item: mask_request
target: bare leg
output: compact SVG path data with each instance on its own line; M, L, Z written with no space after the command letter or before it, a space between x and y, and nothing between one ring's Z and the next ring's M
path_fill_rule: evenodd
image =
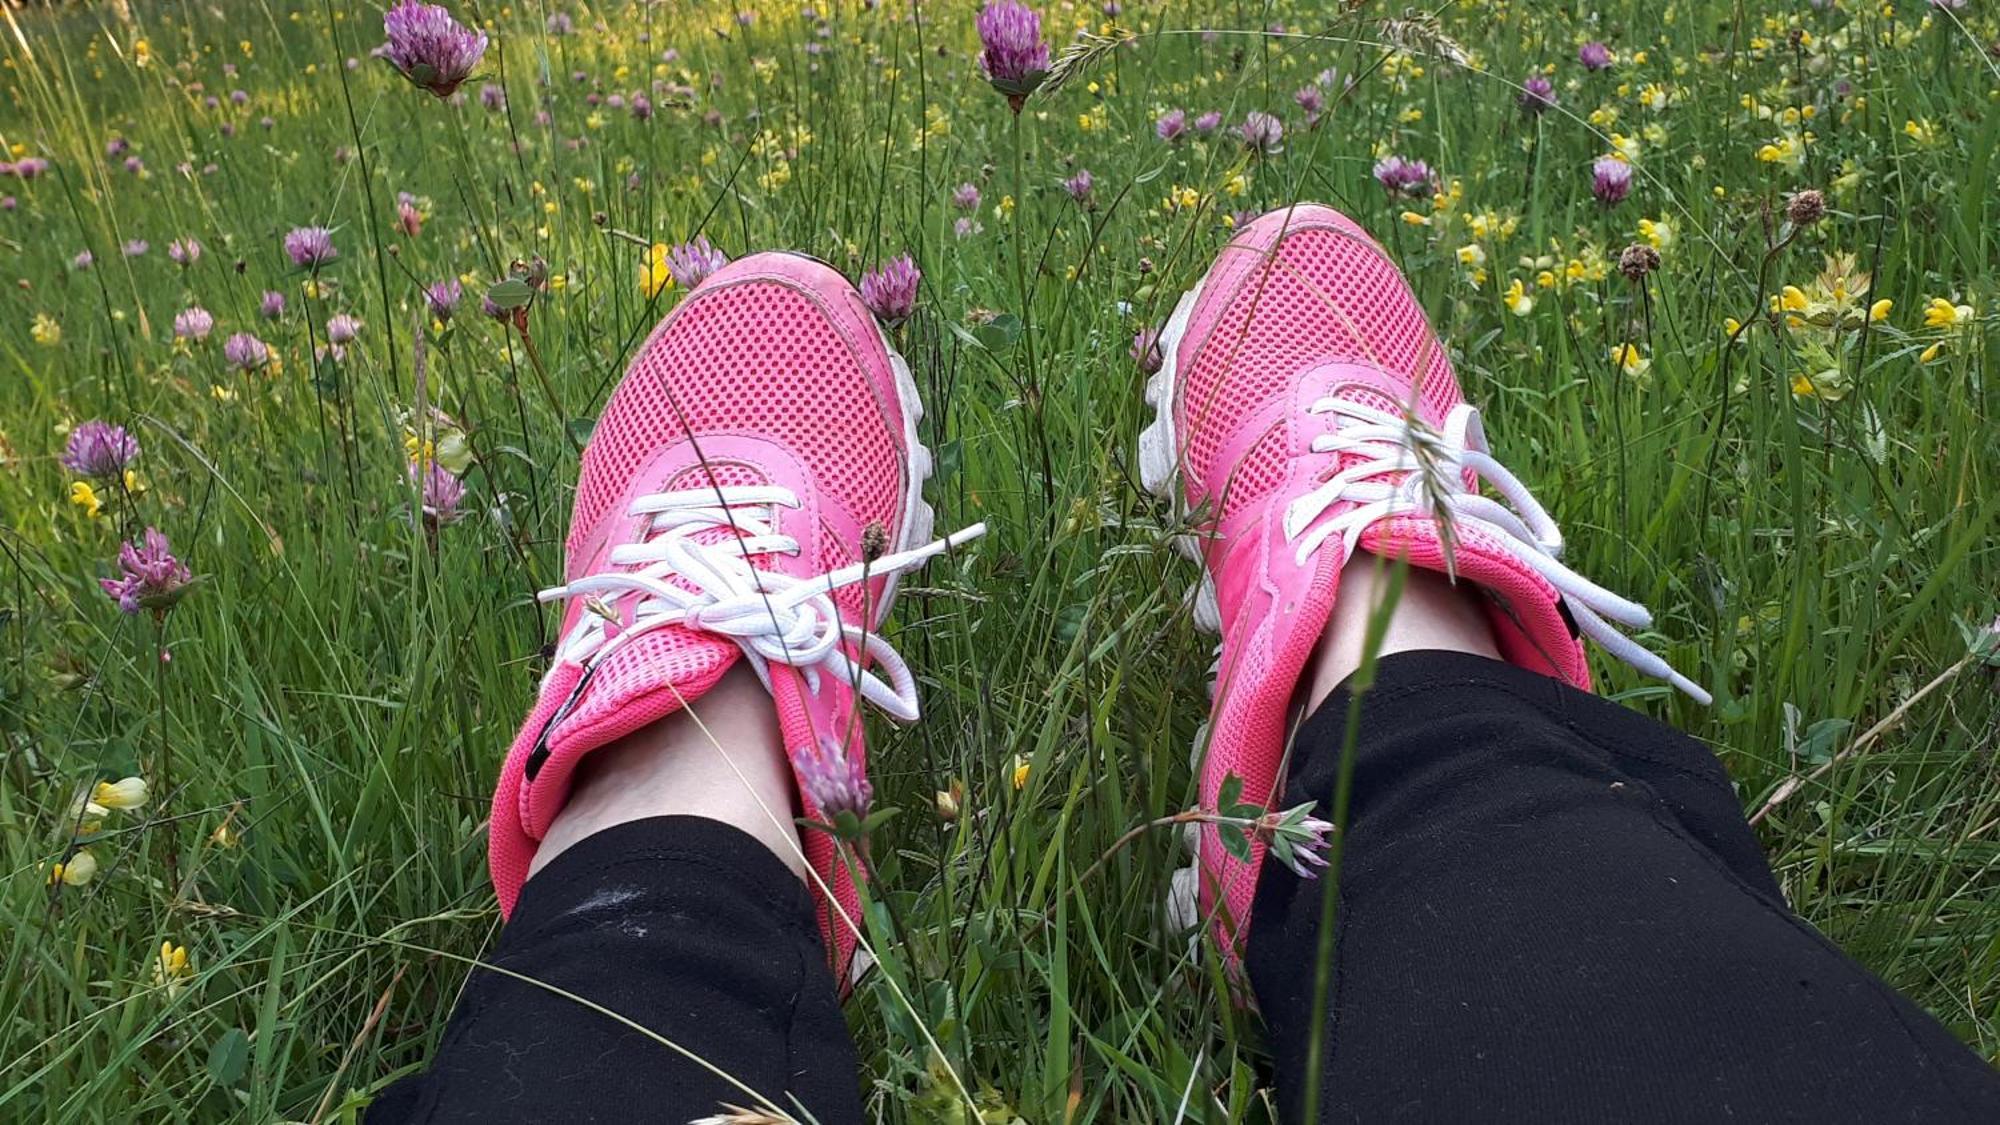
M1411 566L1382 640L1377 656L1412 650L1453 650L1498 659L1498 654L1491 628L1475 589L1468 584L1454 585L1444 574ZM1309 714L1339 684L1359 668L1364 654L1368 624L1391 587L1390 565L1371 555L1358 553L1343 570L1331 617L1306 674L1306 709Z
M585 837L622 823L655 816L690 815L721 821L745 832L770 848L803 880L804 866L793 810L794 785L772 702L750 668L740 663L698 701L699 724L687 713L677 713L589 754L579 764L569 799L555 818L534 857L530 876Z

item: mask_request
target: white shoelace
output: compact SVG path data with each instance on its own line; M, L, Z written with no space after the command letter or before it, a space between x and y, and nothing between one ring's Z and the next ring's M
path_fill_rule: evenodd
M800 553L796 539L776 532L776 509L800 507L794 492L778 486L740 486L672 491L641 496L627 514L646 518L635 541L613 547L608 560L612 566L637 568L597 573L539 592L541 602L581 597L594 599L559 646L557 658L591 667L638 636L677 624L736 642L768 691L772 662L797 668L817 693L822 669L857 687L861 696L901 721L914 721L919 713L914 679L904 659L875 631L844 622L830 594L843 586L916 568L932 557L985 533L983 522L931 543L803 579L750 566L749 556ZM629 626L619 629L604 615L608 600L635 597ZM887 678L862 667L843 644L871 659ZM695 535L719 529L732 535L714 542L696 542ZM695 588L690 591L667 580L678 577Z
M1311 405L1309 413L1335 415L1335 430L1312 439L1313 452L1354 454L1355 461L1286 508L1283 531L1296 545L1296 558L1302 565L1330 537L1339 536L1345 553L1351 556L1364 530L1381 520L1401 516L1435 516L1459 527L1481 529L1502 550L1546 579L1559 593L1580 630L1621 661L1650 676L1665 680L1705 706L1712 701L1710 694L1614 626L1645 629L1653 620L1647 609L1580 576L1557 559L1563 547L1560 529L1523 483L1490 455L1477 409L1462 403L1451 410L1441 433L1411 419L1346 399L1322 398ZM1464 471L1491 485L1506 504L1464 487ZM1357 506L1332 518L1320 520L1329 508L1344 501Z

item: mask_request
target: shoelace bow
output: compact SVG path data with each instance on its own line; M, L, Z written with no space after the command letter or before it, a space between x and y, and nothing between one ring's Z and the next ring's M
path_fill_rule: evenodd
M905 660L874 630L844 622L830 594L845 585L911 570L946 550L985 534L983 522L921 546L803 579L751 566L751 556L800 553L796 539L776 532L773 507L798 508L800 503L790 490L776 486L737 486L673 491L640 496L628 513L646 519L635 541L615 546L607 559L612 566L632 569L603 571L539 592L541 602L581 597L593 599L558 649L558 659L592 667L639 636L677 624L736 642L768 691L773 662L797 668L815 692L823 670L856 687L861 696L901 721L914 721L919 713L914 679ZM628 624L610 619L614 601L629 601ZM729 534L698 542L697 535L720 530ZM884 675L868 669L857 655L868 658ZM682 579L692 590L668 580Z
M1710 694L1615 626L1641 630L1652 624L1649 610L1582 577L1558 560L1563 544L1560 529L1524 484L1490 454L1477 409L1463 403L1452 409L1441 432L1412 419L1348 399L1322 398L1309 407L1310 414L1335 416L1333 431L1313 438L1312 451L1353 455L1349 464L1312 491L1295 499L1285 510L1283 531L1296 545L1296 560L1302 564L1328 539L1339 535L1345 553L1351 556L1366 529L1381 520L1401 516L1428 516L1485 531L1499 548L1540 575L1557 590L1579 629L1613 656L1649 676L1665 680L1703 705L1712 702ZM1507 504L1465 487L1466 471L1491 486ZM1356 506L1322 521L1328 509L1345 501Z

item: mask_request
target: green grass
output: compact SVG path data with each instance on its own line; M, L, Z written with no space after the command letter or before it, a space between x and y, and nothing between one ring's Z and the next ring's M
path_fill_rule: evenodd
M906 250L926 271L920 313L901 339L927 397L941 528L987 520L989 537L909 584L893 640L921 672L926 721L875 737L879 803L904 810L873 842L900 929L850 1006L873 1106L888 1121L962 1120L950 1078L1030 1122L1263 1118L1270 1095L1254 1023L1215 999L1214 966L1159 921L1178 842L1154 831L1079 878L1128 829L1193 803L1188 751L1203 716L1209 648L1181 597L1193 573L1167 546L1186 521L1136 488L1135 436L1147 417L1128 342L1167 311L1227 237L1222 215L1316 197L1355 213L1404 261L1502 455L1562 521L1576 568L1655 607L1654 643L1719 697L1703 710L1600 660L1601 689L1715 747L1753 810L1954 668L1898 722L1782 802L1758 827L1796 908L1991 1059L2000 1051L2000 797L1991 670L1959 661L1995 608L2000 390L1988 365L2000 275L1992 190L2000 85L1991 8L1938 17L1922 4L1610 3L1587 25L1559 5L1458 3L1442 12L1469 65L1448 66L1411 35L1319 2L1126 4L1136 40L1029 104L1018 126L971 66L970 6L835 3L823 42L793 3L578 7L573 35L546 33L547 8L483 7L495 39L466 106L440 104L365 56L381 37L373 7L114 6L0 12L0 140L53 163L0 218L6 297L0 316L0 850L0 1115L11 1121L335 1119L423 1060L498 920L483 864L489 786L554 638L531 592L557 580L579 435L673 294L639 294L640 245L705 232L729 252L794 246L858 273ZM470 309L415 357L420 284L463 273L470 298L535 254L562 278L529 317L547 384L505 332ZM469 434L468 509L431 542L412 514L403 421L430 402ZM150 524L164 529L203 580L163 621L121 615L96 586L123 538ZM98 416L124 422L142 441L141 491L85 516L57 459L68 425ZM65 855L79 786L141 773L155 802L106 821L91 883L50 893L44 865ZM1784 285L1809 286L1831 254L1854 255L1858 307L1893 299L1887 319L1835 332L1759 316ZM1152 120L1170 106L1283 116L1285 152L1251 161L1226 137L1167 147ZM1457 187L1443 208L1386 201L1369 168L1387 150L1429 160ZM1609 210L1591 200L1588 167L1617 133L1642 139L1632 198ZM286 229L330 224L341 253L316 300L279 249ZM1614 267L1644 217L1672 225L1660 270L1635 286ZM1309 130L1290 95L1329 65L1360 82ZM218 341L241 330L270 341L283 369L247 377L225 369ZM367 323L344 363L315 370L311 350L337 310ZM1562 109L1526 118L1513 83L1551 62ZM176 351L170 320L197 301L219 321L210 343ZM187 946L194 975L171 992L149 979L161 941ZM1824 188L1833 213L1807 230L1782 225L1788 195ZM980 184L979 234L955 237L952 187ZM584 97L646 89L658 75L650 123ZM1574 47L1594 37L1618 50L1613 71L1585 76ZM428 200L419 237L392 227L401 191ZM1925 326L1930 297L1975 310L1960 328ZM1079 166L1097 178L1090 212L1056 186ZM1810 131L1798 163L1760 160L1759 148ZM964 816L941 821L932 794L963 781ZM1095 4L1050 14L1059 47ZM207 247L187 270L164 254L184 234ZM508 112L481 109L477 81L505 83ZM263 289L288 293L285 320L256 317ZM1650 366L1623 374L1608 357L1630 341ZM1535 306L1512 316L1501 294L1518 277ZM1487 262L1476 286L1458 250L1477 243ZM127 136L143 177L103 149Z

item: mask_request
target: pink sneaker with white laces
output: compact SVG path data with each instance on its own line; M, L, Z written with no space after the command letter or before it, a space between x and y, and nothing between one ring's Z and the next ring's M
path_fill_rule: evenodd
M543 601L567 600L554 662L501 772L492 810L489 865L504 915L511 912L540 841L567 798L574 769L585 754L696 702L737 660L747 660L772 694L805 816L820 819L813 774L864 777L862 699L907 722L919 715L914 682L906 665L880 636L899 573L983 531L979 526L931 543L932 512L920 494L932 463L915 430L922 411L914 381L852 286L832 268L804 256L763 252L726 266L689 293L651 334L608 402L584 453L568 541L565 585L542 592ZM847 982L858 921L856 886L826 833L805 831L803 852L821 881L820 919L837 979ZM864 565L864 541L880 553Z
M1329 620L1342 569L1358 549L1456 575L1492 594L1490 616L1503 658L1587 690L1591 681L1579 634L1594 638L1613 655L1707 703L1708 694L1612 626L1646 627L1647 610L1580 577L1559 562L1560 532L1524 486L1489 455L1477 411L1463 402L1448 357L1397 267L1356 223L1328 207L1304 204L1268 213L1238 231L1201 282L1182 298L1160 336L1163 364L1146 389L1157 416L1140 438L1141 472L1149 490L1208 512L1204 538L1184 544L1204 567L1194 606L1198 624L1222 633L1205 756L1197 746L1201 801L1212 809L1227 777L1241 778L1245 802L1278 805L1295 687ZM1264 848L1254 841L1249 863L1233 859L1211 827L1199 839L1196 866L1176 874L1169 912L1185 927L1207 918L1232 964L1240 954ZM1441 510L1455 542L1440 534Z

